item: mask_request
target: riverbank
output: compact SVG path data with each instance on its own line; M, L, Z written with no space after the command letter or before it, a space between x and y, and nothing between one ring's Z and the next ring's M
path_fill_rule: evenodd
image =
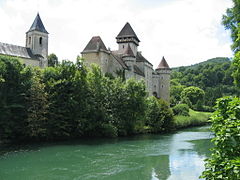
M189 116L181 116L183 115L174 116L174 125L176 129L187 128L185 127L199 126L207 124L209 119L212 114L213 113L207 112L201 112L195 111L191 109L189 111Z

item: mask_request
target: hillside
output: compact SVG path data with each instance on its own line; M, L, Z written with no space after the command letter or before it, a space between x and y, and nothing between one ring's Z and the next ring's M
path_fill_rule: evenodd
M179 71L179 69L184 68L188 69L192 69L196 68L201 65L212 64L217 64L221 63L219 64L232 61L229 59L231 58L223 57L215 57L217 58L212 58L202 62L198 63L188 66L183 66L172 68L172 70L177 71Z
M180 102L181 102L181 92L185 87L194 86L198 87L204 90L205 94L205 98L203 104L204 106L214 107L216 99L228 95L236 95L240 94L240 91L235 87L234 82L232 77L233 69L231 65L231 59L224 57L216 57L218 58L213 58L200 63L189 66L185 66L174 68L171 75L171 104L172 106Z

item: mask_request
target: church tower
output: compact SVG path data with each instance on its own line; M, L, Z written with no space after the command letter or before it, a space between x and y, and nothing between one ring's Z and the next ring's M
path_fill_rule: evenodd
M171 70L169 66L164 57L163 57L160 63L155 71L157 73L158 79L158 85L157 85L159 89L158 88L159 96L159 97L168 102L170 102L170 78Z
M140 40L138 38L136 34L129 23L127 22L120 32L116 38L117 40L118 46L119 44L119 49L118 49L120 53L124 53L128 46L128 44L136 57L137 53L137 48L139 44Z
M32 25L28 31L26 33L26 47L31 49L32 53L39 59L40 59L40 67L44 67L48 66L47 62L48 50L48 33L45 28L38 13Z

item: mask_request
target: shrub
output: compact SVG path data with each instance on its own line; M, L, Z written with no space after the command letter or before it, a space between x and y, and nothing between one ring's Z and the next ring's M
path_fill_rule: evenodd
M189 116L189 106L186 104L179 104L177 105L172 108L174 115L176 115Z
M161 99L158 99L153 96L148 98L147 97L147 101L146 120L146 125L150 127L150 131L152 132L169 131L173 126L173 114L167 103Z
M205 169L203 173L202 178L206 178L206 180L210 180L214 179L217 180L224 179L235 180L240 179L240 98L226 97L218 100L217 103L217 109L211 119L212 125L211 130L214 132L215 136L212 140L214 142L215 146L212 151L212 154L210 158L206 160Z

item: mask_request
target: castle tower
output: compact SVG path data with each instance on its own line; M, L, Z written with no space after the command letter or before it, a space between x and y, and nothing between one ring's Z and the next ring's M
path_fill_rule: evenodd
M126 77L126 79L128 79L132 77L134 77L134 66L136 62L136 58L129 44L127 44L127 47L126 47L124 52L123 53L122 58L126 65L127 65L128 69L128 70L125 75Z
M45 28L38 13L32 25L28 31L26 33L26 47L31 49L33 54L39 58L40 60L40 65L41 67L45 67L49 64L47 64L48 48L48 33Z
M116 38L117 40L118 45L119 43L119 52L123 53L128 46L128 44L129 44L132 50L134 55L136 56L137 54L137 48L139 44L140 41L134 31L129 23L127 22L120 32Z
M164 57L163 57L160 63L155 71L156 71L157 75L159 80L157 85L159 94L158 97L163 99L164 100L168 102L170 101L170 78L171 70Z

